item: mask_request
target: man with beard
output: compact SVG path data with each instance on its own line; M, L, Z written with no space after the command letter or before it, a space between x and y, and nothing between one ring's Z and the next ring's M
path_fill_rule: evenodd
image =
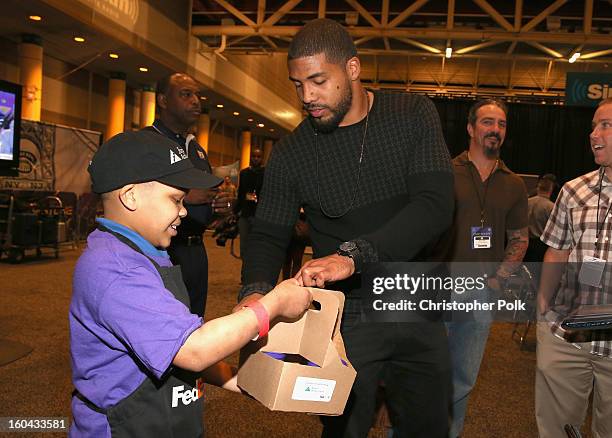
M172 239L168 252L174 265L180 265L182 274L190 299L190 310L199 316L203 316L205 311L208 283L208 259L203 240L203 234L212 217L213 212L222 214L231 212L231 200L226 194L218 195L216 190L191 189L185 198L184 203L188 213L177 230L178 234ZM200 87L192 77L183 73L174 73L159 80L157 84L156 99L159 115L152 125L143 129L161 134L175 142L188 156L195 167L208 173L212 171L206 152L197 142L191 131L201 115Z
M328 19L319 19L308 23L293 39L288 52L289 76L309 117L276 145L266 168L266 175L244 261L239 309L245 303L268 292L276 282L301 206L310 228L314 257L295 276L302 285L321 287L329 286L346 294L342 332L349 359L357 371L357 377L343 416L323 418L325 437L365 437L373 421L378 383L386 381L386 399L398 437L446 437L450 375L445 328L442 322L404 324L362 322L360 293L372 294L361 288L361 272L365 264L395 261L412 261L451 224L452 212L452 171L437 112L431 101L423 96L365 90L360 81L360 62L350 35L340 24Z
M592 402L592 420L591 431L594 438L612 437L612 330L565 330L560 324L563 317L577 310L577 306L604 305L609 309L612 298L612 221L610 213L612 206L612 97L600 102L592 120L592 130L589 137L594 159L599 168L568 182L562 187L541 239L548 247L544 260L538 297L538 309L541 319L537 326L537 362L535 396L536 418L540 438L555 438L564 435L564 426L569 423L579 429L585 419L590 398Z
M455 182L455 215L453 225L446 239L442 239L442 255L451 264L454 275L487 275L490 289L498 290L503 283L521 263L528 245L527 210L527 192L522 179L507 168L499 156L506 132L507 107L502 101L487 99L475 103L469 111L467 128L470 138L469 149L453 159ZM447 325L453 378L453 401L451 415L452 420L449 437L454 438L461 435L469 395L476 381L491 323L491 313L477 314L469 321L458 312ZM489 290L479 292L453 293L453 300L490 301Z

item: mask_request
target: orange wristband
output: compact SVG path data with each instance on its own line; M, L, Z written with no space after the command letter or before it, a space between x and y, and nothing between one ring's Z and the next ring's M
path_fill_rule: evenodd
M264 337L268 334L269 330L269 315L267 311L263 305L258 300L250 303L244 307L251 309L255 314L258 321L259 329L259 334L252 340L256 340Z

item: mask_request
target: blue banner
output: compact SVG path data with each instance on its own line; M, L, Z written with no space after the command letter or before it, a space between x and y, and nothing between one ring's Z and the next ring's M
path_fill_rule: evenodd
M572 72L567 74L565 95L566 97L566 105L583 106L595 107L601 100L608 98L612 98L612 74L598 73L580 73Z

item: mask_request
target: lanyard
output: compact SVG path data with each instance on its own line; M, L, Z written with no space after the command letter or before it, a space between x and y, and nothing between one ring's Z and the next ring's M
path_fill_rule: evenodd
M491 170L488 177L487 176L485 187L483 199L481 199L477 183L474 178L473 172L470 167L470 172L471 180L473 184L479 203L480 207L481 227L482 228L484 227L485 217L486 200L490 181L492 178L493 173L498 167L499 160L496 160L495 164ZM478 177L480 181L480 174L477 168L476 169ZM476 167L470 159L468 151L468 160Z
M596 238L595 242L596 250L598 249L600 232L602 231L605 224L607 218L612 208L612 201L606 211L602 222L600 223L599 215L600 209L600 203L602 187L603 177L606 169L602 167L600 173L599 187L598 194L597 210L596 227Z

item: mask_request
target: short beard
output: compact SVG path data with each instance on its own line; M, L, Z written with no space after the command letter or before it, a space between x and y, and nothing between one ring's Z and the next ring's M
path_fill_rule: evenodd
M316 130L322 133L332 133L338 126L350 109L352 101L352 92L349 81L347 81L346 93L344 93L336 108L328 108L331 113L330 119L324 121L320 118L315 118L309 115L309 119L314 126Z
M492 134L485 136L484 140L485 144L488 137L492 137L497 139L498 141L498 146L496 147L488 147L485 145L483 149L484 154L487 158L491 159L495 159L499 158L502 142L502 140L500 136L496 134Z
M485 147L483 152L486 157L490 159L495 159L499 158L500 152L500 148L493 148Z

